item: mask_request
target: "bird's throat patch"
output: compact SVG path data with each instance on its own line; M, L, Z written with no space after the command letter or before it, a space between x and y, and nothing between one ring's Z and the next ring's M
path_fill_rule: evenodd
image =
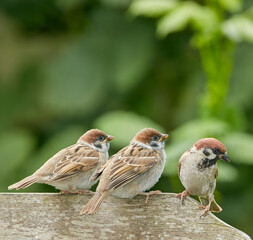
M217 158L212 159L204 158L206 159L202 159L197 165L198 170L203 171L203 170L212 166L216 164L217 160Z

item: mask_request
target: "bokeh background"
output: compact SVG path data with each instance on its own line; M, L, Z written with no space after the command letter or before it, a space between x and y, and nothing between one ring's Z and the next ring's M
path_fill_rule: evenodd
M137 131L145 127L152 127L171 135L166 144L167 162L162 178L154 188L167 192L181 192L183 188L177 176L177 163L181 154L192 146L195 141L203 137L216 137L226 145L232 163L220 162L215 198L224 210L217 215L223 220L253 236L253 76L253 0L198 0L194 1L164 0L96 0L22 0L0 0L0 164L0 191L6 192L9 185L31 174L56 152L65 147L74 143L89 128L98 128L116 137L111 145L110 154L113 154L128 143ZM53 187L40 184L35 184L28 188L18 192L58 192Z

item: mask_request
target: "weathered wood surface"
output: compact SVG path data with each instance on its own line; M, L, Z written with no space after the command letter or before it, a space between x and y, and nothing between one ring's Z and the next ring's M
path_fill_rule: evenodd
M205 218L198 219L203 210L199 208L199 203L193 199L186 199L184 207L176 197L176 194L161 194L151 196L147 205L145 205L145 197L139 195L133 199L121 199L110 196L106 198L97 214L91 215L80 216L79 213L84 204L88 201L91 195L70 195L46 193L2 193L0 196L0 240L16 239L20 240L25 239L86 239L108 239L112 240L127 239L131 240L136 239L185 239L206 239L204 240L213 239L227 240L236 239L251 239L246 234L230 226L219 219L212 214L208 214Z

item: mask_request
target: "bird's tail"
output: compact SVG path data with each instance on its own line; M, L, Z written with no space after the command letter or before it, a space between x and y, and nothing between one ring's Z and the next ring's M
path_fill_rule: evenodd
M38 178L32 175L30 176L29 176L18 182L9 186L8 189L9 190L17 189L17 190L25 188L29 186L38 181Z
M213 198L212 202L210 206L210 210L208 211L215 212L221 212L222 210L222 209L216 202L214 198ZM209 198L207 197L199 197L200 200L203 205L203 206L207 206L209 203Z
M80 212L80 215L82 215L86 213L91 214L97 213L96 212L99 208L102 203L102 202L106 196L108 192L106 191L102 192L96 192L95 194L84 207Z

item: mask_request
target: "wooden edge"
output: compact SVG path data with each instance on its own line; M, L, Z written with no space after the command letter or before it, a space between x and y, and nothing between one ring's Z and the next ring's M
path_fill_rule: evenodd
M96 222L104 218L112 219L111 225L107 226L109 230L111 226L117 232L121 227L114 226L118 223L122 224L118 218L117 223L113 222L114 216L122 216L125 212L128 219L124 218L124 224L128 223L132 224L136 219L148 218L149 215L156 214L160 216L156 217L162 221L159 224L160 230L166 229L171 234L169 229L174 220L178 220L177 225L182 224L183 229L189 227L190 230L194 224L196 228L205 228L204 231L209 231L208 228L216 229L223 229L223 232L230 232L230 237L236 234L235 239L239 239L252 240L247 234L226 223L210 212L205 218L198 219L200 212L198 209L200 203L192 198L187 198L184 205L182 206L175 193L163 193L151 196L148 205L143 204L144 200L144 196L137 196L132 199L121 199L111 196L106 199L96 215L79 216L79 212L85 203L90 199L91 195L89 194L80 195L74 194L46 193L0 193L0 203L8 205L0 207L1 215L6 215L0 221L0 233L4 224L8 223L8 227L13 221L13 216L19 216L24 219L28 218L33 219L35 210L40 213L41 209L45 210L50 215L60 218L58 215L65 214L67 218L71 218L80 224L73 227L72 232L78 227L83 226L89 221L91 225L100 229L104 225ZM21 226L17 231L13 225L5 234L18 234L22 228L27 228L27 226ZM150 223L139 221L133 226L137 229L145 227L146 224L152 226L153 218ZM34 213L22 210L27 208L29 206ZM59 236L58 230L49 237ZM60 212L54 205L63 207ZM206 238L206 240L211 239L212 231ZM52 224L54 220L45 219ZM159 237L159 235L150 235L149 237ZM174 228L174 231L180 231L180 228ZM21 213L27 214L27 216L18 215ZM104 239L110 239L106 234ZM92 239L89 235L87 235L87 239ZM88 232L83 232L83 237ZM14 205L20 206L20 210ZM167 220L169 212L171 216ZM13 197L14 203L10 202ZM68 210L69 206L74 209ZM80 235L75 235L75 237L80 237ZM27 224L21 221L23 225ZM124 238L126 235L120 235ZM45 209L43 205L45 203ZM5 237L8 235L2 235Z
M240 233L245 239L252 240L250 236L247 235L247 234L240 230L232 226L218 218L217 216L212 213L209 213L210 216L222 224L228 227L237 231L237 232L241 232ZM200 203L196 200L192 198L189 198L189 200L196 203L197 204L198 204Z

